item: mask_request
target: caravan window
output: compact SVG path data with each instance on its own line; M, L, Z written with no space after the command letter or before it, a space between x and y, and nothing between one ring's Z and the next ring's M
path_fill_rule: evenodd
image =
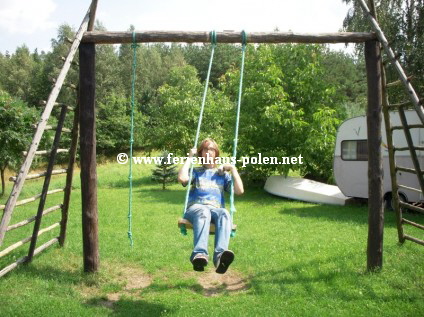
M367 140L346 140L341 142L342 158L344 160L352 160L365 161L368 159Z

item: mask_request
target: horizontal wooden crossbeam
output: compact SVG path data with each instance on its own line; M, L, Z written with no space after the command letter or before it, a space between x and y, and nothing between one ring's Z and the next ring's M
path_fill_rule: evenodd
M346 43L359 43L378 39L374 33L358 32L320 33L315 34L288 32L253 32L247 34L247 42L250 43ZM135 31L135 41L138 43L161 42L205 43L210 43L210 32L198 31L189 32L179 31ZM128 32L93 31L91 32L85 32L81 43L110 44L121 44L133 42L133 32ZM242 43L242 37L241 32L226 32L216 32L217 43Z

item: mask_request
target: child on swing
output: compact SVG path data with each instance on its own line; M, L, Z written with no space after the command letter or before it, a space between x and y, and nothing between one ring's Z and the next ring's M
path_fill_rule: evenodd
M215 224L215 245L213 257L213 261L216 268L216 273L224 274L234 259L234 253L228 249L230 236L232 228L232 223L230 215L225 208L224 199L224 191L230 191L232 178L234 182L234 193L240 195L244 193L243 183L235 166L230 164L223 164L218 169L215 163L219 155L219 149L217 143L212 139L208 138L203 140L198 149L194 148L190 150L189 157L179 172L178 177L178 181L184 186L188 185L189 177L189 171L192 157L197 154L198 158L203 158L203 166L194 168L193 170L192 185L189 195L188 203L184 218L191 222L193 226L194 248L190 258L194 271L204 271L204 267L208 264L208 247L209 229L211 223Z

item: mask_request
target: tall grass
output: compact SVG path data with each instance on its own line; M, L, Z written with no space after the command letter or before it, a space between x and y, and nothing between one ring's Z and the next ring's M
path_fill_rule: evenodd
M101 266L99 274L84 274L82 266L81 202L79 172L75 175L66 246L62 248L54 247L36 257L32 263L23 266L0 279L0 316L110 316L158 316L162 315L185 316L199 315L224 316L423 316L424 307L424 247L408 242L398 245L394 213L385 214L384 253L383 271L376 273L366 273L367 206L349 206L343 207L311 204L287 200L267 194L261 189L248 188L243 196L236 198L237 212L234 217L239 230L229 245L236 255L235 261L225 276L214 280L213 267L202 273L193 271L189 259L192 246L192 235L181 236L177 227L177 219L181 216L185 191L179 184L172 184L166 191L150 180L152 166L138 165L134 166L133 229L134 246L130 248L128 237L128 166L108 162L98 168L98 199L100 252ZM6 235L5 246L30 234L33 228L14 230ZM18 207L13 216L12 223L34 214L37 207L33 206ZM31 196L39 191L41 181L27 182L24 195ZM15 258L26 254L27 246L0 261L2 268ZM60 219L59 214L50 214L43 219L42 228ZM61 195L55 194L48 198L47 207L61 201ZM64 176L56 176L53 180L55 187L64 185ZM423 216L412 214L408 218L423 223ZM409 233L422 238L421 231L407 228ZM57 231L45 237L40 237L40 243L56 235ZM143 280L146 284L128 287ZM214 241L210 238L210 252Z

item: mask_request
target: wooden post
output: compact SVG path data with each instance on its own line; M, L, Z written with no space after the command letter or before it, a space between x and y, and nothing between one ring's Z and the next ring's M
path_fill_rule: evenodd
M80 153L81 175L82 213L83 243L84 267L84 272L96 272L99 267L98 221L97 196L96 148L95 113L95 43L85 43L80 45L79 51L80 71L80 89L79 93L80 115Z
M63 247L65 242L67 226L69 205L70 205L70 198L72 190L72 185L74 169L75 162L76 158L77 146L79 134L79 98L79 94L76 99L78 99L74 114L71 144L69 154L69 159L67 171L64 199L62 207L62 212L61 227L59 241L60 246Z
M384 217L383 194L383 174L381 148L382 136L381 137L382 105L381 64L381 52L379 42L375 41L367 41L365 44L365 56L367 73L368 95L367 122L368 150L368 175L369 179L368 183L369 187L368 191L369 195L368 204L368 234L367 257L367 271L375 271L382 268L383 250L383 237Z
M38 209L34 225L33 233L29 250L27 260L29 263L32 259L36 245L38 235L44 209L45 203L47 198L47 194L50 182L52 173L54 166L61 136L63 126L67 110L67 106L62 106L60 115L50 156L46 174L41 195Z

